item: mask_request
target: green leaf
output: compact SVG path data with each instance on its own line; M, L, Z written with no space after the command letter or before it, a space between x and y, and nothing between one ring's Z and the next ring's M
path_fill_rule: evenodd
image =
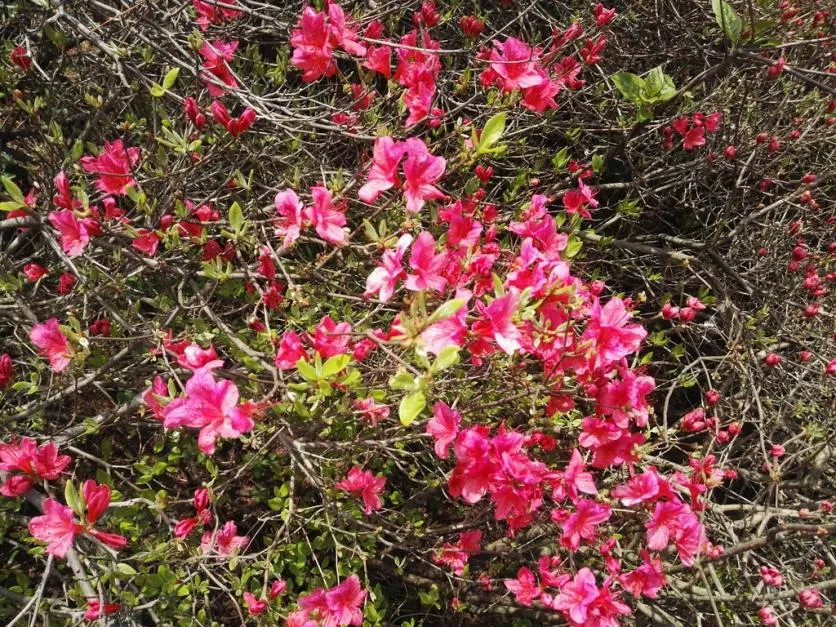
M712 0L712 8L717 22L726 36L733 44L737 44L739 40L742 27L742 20L732 6L724 0Z
M389 386L394 390L415 390L418 386L414 378L408 372L401 371L389 379Z
M477 154L483 154L491 151L492 147L497 143L504 133L506 122L506 114L502 112L491 117L486 124L481 134L478 145L476 150Z
M9 212L17 210L25 207L26 205L22 203L15 201L2 201L0 204L0 211Z
M372 242L376 242L380 239L373 225L366 219L364 219L362 224L363 224L364 233L367 239Z
M426 400L422 391L418 390L409 394L402 399L399 406L399 414L400 422L405 426L410 426L426 406Z
M458 363L460 359L459 352L459 347L454 345L450 345L441 350L441 351L438 355L432 368L433 372L440 372Z
M300 358L296 363L296 367L298 371L302 377L309 381L314 381L319 378L314 368L304 358Z
M432 324L439 321L446 319L452 316L461 309L461 307L465 305L465 301L462 299L451 299L438 307L428 320L428 324Z
M630 72L622 71L615 74L611 77L617 88L623 97L630 102L636 103L640 101L643 92L646 86L644 79Z
M180 69L176 67L167 72L163 80L163 84L162 85L165 90L169 90L173 86L177 79L179 74Z
M553 156L551 161L552 165L556 171L562 171L563 169L568 163L570 159L568 152L568 147L563 147Z
M11 198L19 203L25 203L24 196L19 188L10 177L2 176L0 180L6 192Z
M242 210L240 206L237 202L234 202L229 210L228 217L229 222L236 234L241 234L244 222L244 218Z
M149 91L152 97L159 98L164 95L165 89L157 83L153 83L151 87L149 87Z
M65 484L64 494L66 503L77 515L81 516L84 510L84 504L81 497L74 484L70 479Z
M583 241L573 235L570 235L568 241L566 248L563 253L564 258L571 258L577 255L580 251L583 245Z
M676 95L676 88L671 78L663 72L661 66L658 66L649 71L645 80L645 88L642 94L642 100L650 104L656 104L668 101Z
M347 354L341 354L329 358L324 364L322 370L322 376L326 378L334 375L345 369L351 360L351 356Z
M129 564L120 562L116 566L116 570L120 573L124 575L131 576L138 574L136 570L131 566Z

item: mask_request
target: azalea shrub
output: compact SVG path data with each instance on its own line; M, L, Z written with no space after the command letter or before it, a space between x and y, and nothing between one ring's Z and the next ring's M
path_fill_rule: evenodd
M11 624L380 626L455 625L825 625L834 613L836 350L836 187L834 10L818 0L603 2L452 1L267 3L245 0L52 2L17 0L1 7L3 47L0 69L0 310L0 615Z

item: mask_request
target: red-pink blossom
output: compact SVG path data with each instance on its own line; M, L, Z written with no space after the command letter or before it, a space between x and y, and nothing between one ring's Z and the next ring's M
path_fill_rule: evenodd
M14 378L13 373L13 361L11 357L8 353L2 353L0 356L0 390L12 384Z
M398 167L404 154L405 146L403 142L396 142L389 136L383 136L376 139L373 152L374 160L368 174L368 179L358 192L358 197L365 202L372 203L376 201L381 192L400 185L397 173Z
M68 340L60 328L57 318L52 318L43 323L35 324L30 331L30 340L38 349L40 354L49 360L51 369L57 373L63 371L69 364L72 355Z
M307 353L298 334L292 331L285 331L279 344L275 357L274 363L277 368L284 370L295 368L297 362L301 359L307 359Z
M214 453L217 438L237 438L242 434L251 431L254 425L252 417L256 408L250 403L238 404L239 394L237 386L229 380L216 380L210 368L199 368L185 384L185 395L174 399L163 410L165 428L174 429L184 427L199 429L198 444L200 450L207 454Z
M412 241L412 235L404 234L398 240L394 248L385 250L381 259L381 264L372 271L367 278L364 296L370 296L375 293L381 301L388 301L392 296L399 280L406 276L402 263L403 256Z
M593 190L588 186L579 177L577 190L570 190L565 193L562 200L568 214L572 214L579 213L583 218L590 219L591 215L588 208L594 208L598 207L598 203L594 196Z
M136 183L132 171L140 156L140 149L135 147L126 148L121 139L117 139L112 142L104 142L103 150L98 157L86 156L81 159L82 165L86 172L98 174L96 185L104 194L123 195L127 187Z
M26 49L23 45L16 45L11 51L9 55L11 62L25 72L27 72L31 67L33 62Z
M201 538L201 549L204 554L216 553L223 556L229 556L246 546L249 542L249 537L238 535L237 524L233 521L227 521L220 530L212 531L206 531Z
M514 594L516 602L525 607L530 607L534 601L539 597L542 591L533 572L526 567L522 567L518 570L516 579L507 579L503 582L506 588Z
M87 599L87 608L83 614L83 618L88 621L95 621L104 616L108 616L116 613L120 611L122 607L121 604L109 603L102 605L99 599Z
M375 477L371 470L363 470L360 466L355 466L350 470L345 479L335 484L337 488L345 491L363 500L364 506L364 513L368 515L375 511L382 509L382 504L380 499L380 495L384 488L386 483L386 478L382 476Z
M299 627L312 627L317 624L323 627L334 627L352 625L359 627L363 621L363 615L362 606L367 594L361 587L359 579L356 575L352 575L336 586L328 590L318 589L299 598L298 603L302 611L294 619ZM316 621L308 621L309 615L316 617ZM291 625L289 616L288 625Z
M35 441L29 438L22 438L14 443L0 443L0 470L10 473L0 488L0 494L10 497L21 496L39 480L53 481L57 479L72 459L66 455L59 455L57 445L50 441L38 447Z
M155 256L161 240L160 236L152 230L146 229L139 229L131 245L135 249L149 257Z
M431 154L423 140L416 138L408 138L404 143L404 150L407 156L403 165L404 181L403 187L407 210L412 213L418 213L428 200L444 198L444 193L434 185L443 175L446 167L446 160L442 157L437 157Z
M433 418L426 424L426 433L432 435L435 441L434 449L437 456L441 459L447 459L449 455L449 447L456 439L461 421L461 414L457 411L451 408L444 402L438 401L434 404L433 413Z
M313 342L314 349L324 358L327 358L350 352L349 346L350 342L350 335L352 331L352 325L347 322L336 323L330 316L324 316L316 327Z
M233 8L223 7L201 0L191 0L197 15L196 22L201 30L206 30L211 24L218 25L223 24L224 22L238 18L243 13ZM236 5L236 0L223 0L223 4L232 5Z
M201 77L210 95L214 98L220 98L226 90L218 82L230 88L238 88L238 83L228 64L233 58L239 42L235 41L226 42L222 40L205 41L198 52L204 58Z
M784 581L781 571L774 567L768 566L761 566L760 571L760 575L763 582L768 586L775 587L779 587L783 585Z
M597 2L594 8L594 14L597 28L601 28L613 20L616 14L616 9L607 9L599 2Z
M448 256L446 252L436 253L436 243L431 233L423 230L418 236L413 244L409 264L413 272L406 277L405 286L410 291L422 291L426 289L430 289L443 293L448 280L441 274L447 264Z
M612 297L602 308L597 297L594 301L590 313L589 323L581 338L592 343L591 356L591 363L594 368L604 368L638 350L648 332L640 325L628 325L631 315L623 300L617 297Z
M28 527L29 533L35 538L47 544L47 552L55 557L64 558L71 547L76 535L83 532L85 528L76 522L71 508L63 505L54 499L50 498L43 503L43 515L32 518L29 522Z
M799 601L802 606L807 609L821 609L824 605L820 591L814 588L810 588L801 591L798 595Z
M619 576L619 581L624 589L636 598L642 595L654 599L658 597L658 593L666 584L661 558L651 557L647 549L641 550L642 564L634 570Z
M326 187L316 186L311 189L311 193L313 201L311 206L305 208L304 215L314 227L317 233L323 240L336 246L342 246L347 244L346 233L343 228L346 224L346 220L344 203L334 203L330 192Z
M538 85L544 80L538 70L537 61L538 51L530 47L525 43L513 37L508 37L504 42L494 41L494 47L490 52L490 69L499 79L500 87L506 92Z
M493 300L490 304L486 306L480 302L475 303L481 317L473 324L472 331L483 339L495 341L503 351L510 355L519 350L521 346L522 334L512 320L513 316L517 313L520 301L520 294L514 287L507 294Z
M278 192L275 198L274 203L279 218L277 222L276 235L284 238L283 243L283 247L288 247L294 243L298 238L304 225L304 205L293 190L287 189Z
M575 511L562 522L563 533L560 539L560 543L572 551L577 550L582 541L593 542L596 536L596 527L609 519L611 515L611 510L609 506L598 503L590 499L578 499L575 504Z
M218 100L214 100L210 108L214 118L217 123L225 127L231 136L236 138L248 130L256 118L256 113L252 108L248 107L237 117L232 117L224 105Z
M252 592L244 592L242 596L246 605L248 610L248 614L253 615L260 615L267 611L268 607L268 601L262 599L258 599Z
M598 598L598 589L594 575L589 568L583 568L575 574L573 579L562 587L560 593L553 601L552 608L563 612L571 622L581 625L586 624L590 605Z
M61 246L64 251L70 257L76 257L82 254L90 240L90 234L88 229L84 222L78 220L73 211L68 209L58 211L54 211L50 212L48 217L50 222L55 229L59 231L61 239Z
M471 555L479 553L482 534L481 530L472 530L474 531L461 532L456 543L447 542L443 543L441 551L433 556L433 561L448 567L457 575L462 575Z
M665 549L671 542L675 545L681 560L687 567L692 564L695 556L699 553L705 540L704 528L690 507L678 500L657 503L650 521L645 525L647 529L647 545L650 549L660 551Z
M357 399L352 403L352 407L360 413L360 415L374 427L382 420L387 418L390 414L390 408L386 405L378 404L373 397L369 397L362 399Z
M35 282L50 272L46 267L36 263L29 263L24 266L22 270L28 281Z

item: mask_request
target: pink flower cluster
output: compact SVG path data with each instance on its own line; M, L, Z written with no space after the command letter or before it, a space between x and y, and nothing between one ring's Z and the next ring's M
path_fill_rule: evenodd
M298 599L299 610L291 613L285 623L287 627L334 627L352 625L358 627L363 623L363 615L362 606L367 594L363 589L357 576L352 574L341 583L329 589L317 589Z
M276 235L283 238L283 246L289 247L297 240L304 229L312 227L323 240L335 246L342 246L348 243L345 228L346 222L346 201L335 202L329 190L322 186L316 186L311 189L312 204L306 208L293 190L287 189L277 193L274 203L278 215L276 231Z
M293 48L292 64L303 71L302 81L309 82L336 74L337 69L334 57L334 51L339 48L352 55L362 57L366 55L366 48L358 42L355 30L348 24L343 10L336 2L329 2L326 10L319 12L309 5L305 7L296 28L292 32L290 42Z
M392 188L401 189L406 200L406 209L411 213L418 213L428 200L444 199L444 193L435 186L445 172L446 160L442 157L432 155L423 140L416 138L410 138L404 141L396 141L387 135L376 139L373 152L374 159L368 174L368 180L359 190L358 197L365 202L374 203L382 192ZM399 168L403 159L403 182L399 176Z
M52 481L57 480L71 460L70 456L58 454L58 446L52 441L39 446L30 438L21 438L18 442L0 443L0 470L10 473L0 487L0 494L9 497L15 497L24 494L34 485L41 480Z
M294 369L300 358L310 362L311 356L309 350L317 353L324 359L343 354L351 354L355 360L361 361L376 347L376 343L370 338L365 338L355 342L351 341L352 325L346 322L337 323L329 316L324 316L316 327L313 334L305 333L300 335L293 331L285 331L279 341L275 358L275 366L282 370Z
M82 494L85 507L80 523L76 519L73 510L52 498L47 499L43 505L43 515L31 519L28 526L30 535L47 544L47 553L63 559L73 544L75 537L80 534L88 534L107 545L115 549L123 548L127 543L127 539L121 535L98 530L93 527L108 508L111 500L111 488L106 485L100 485L92 480L86 480L82 486Z
M386 478L382 476L375 477L371 471L365 470L358 466L351 469L348 473L345 479L335 484L335 487L362 499L364 506L364 513L368 515L375 511L382 509L382 505L380 495L384 488L386 483Z

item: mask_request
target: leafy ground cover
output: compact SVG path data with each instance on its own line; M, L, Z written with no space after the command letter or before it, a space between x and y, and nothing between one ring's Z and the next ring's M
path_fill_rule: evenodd
M434 2L85 1L19 0L2 6L0 250L0 617L13 624L377 626L381 625L825 625L834 613L836 349L833 286L836 275L836 81L832 6L813 0L558 2Z

